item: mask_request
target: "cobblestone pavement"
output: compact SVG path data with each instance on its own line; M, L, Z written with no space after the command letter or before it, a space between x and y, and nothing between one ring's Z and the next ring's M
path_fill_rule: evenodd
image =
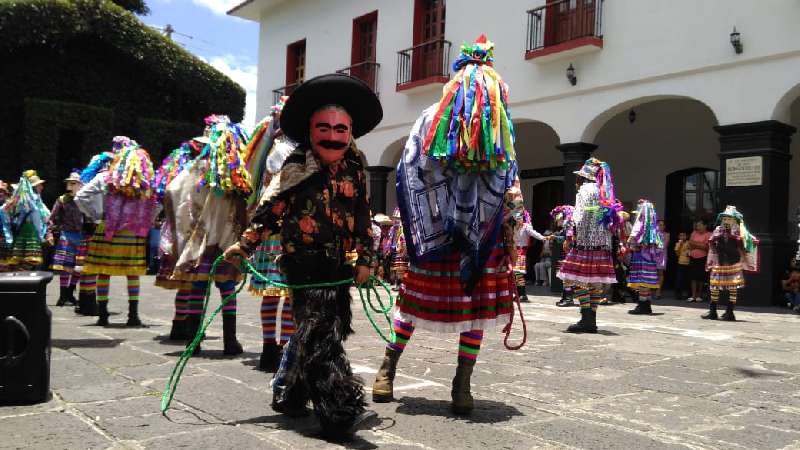
M599 314L600 335L569 335L562 331L578 318L577 308L555 308L552 296L533 296L524 308L529 330L528 343L521 351L504 351L499 329L488 333L472 379L477 408L470 418L459 418L449 413L449 390L456 363L457 336L416 332L399 364L395 403L371 405L383 418L381 426L359 432L351 447L447 449L474 448L619 448L800 449L800 318L777 310L742 310L737 323L703 321L698 319L703 307L665 301L655 307L657 315L646 317L627 315L630 305L603 306ZM112 278L111 328L92 327L93 319L74 315L70 309L53 307L52 401L34 406L0 407L0 448L239 448L330 448L338 446L318 439L315 419L291 420L270 411L269 375L254 369L260 350L259 300L247 294L240 298L239 338L247 352L239 357L222 356L221 323L215 323L203 347L203 354L190 360L168 416L159 413L160 393L183 346L166 340L172 313L172 293L152 287L152 277L143 278L141 314L147 328L125 328L124 278ZM370 385L383 354L383 346L368 323L355 299L357 333L346 344L354 368ZM58 283L51 283L49 304L55 303Z

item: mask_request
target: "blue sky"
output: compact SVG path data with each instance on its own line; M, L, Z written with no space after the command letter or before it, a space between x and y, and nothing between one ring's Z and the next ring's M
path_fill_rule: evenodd
M172 38L189 51L205 60L244 87L247 92L247 103L244 124L251 128L255 122L258 39L259 24L226 15L227 11L239 4L241 0L147 0L151 13L141 17L144 23L161 29L168 23L176 30Z

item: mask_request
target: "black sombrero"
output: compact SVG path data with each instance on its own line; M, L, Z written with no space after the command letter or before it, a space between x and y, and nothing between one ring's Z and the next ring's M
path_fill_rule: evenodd
M378 98L369 86L357 78L342 74L327 74L307 80L297 87L286 102L281 114L281 127L284 133L292 140L299 143L308 143L310 116L321 107L328 105L338 105L344 108L352 118L352 134L354 138L361 137L376 127L383 117L382 107Z

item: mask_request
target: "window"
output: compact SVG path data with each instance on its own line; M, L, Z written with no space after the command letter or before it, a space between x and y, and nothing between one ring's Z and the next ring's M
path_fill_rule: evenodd
M713 216L718 209L717 182L717 171L711 170L700 170L693 173L687 174L684 179L684 215L691 219L709 218Z
M303 39L287 46L286 81L285 95L290 95L295 87L304 81L305 77L306 49L306 41Z

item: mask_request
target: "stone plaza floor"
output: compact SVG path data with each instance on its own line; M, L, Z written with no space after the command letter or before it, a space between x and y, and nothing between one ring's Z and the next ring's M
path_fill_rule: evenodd
M579 317L577 308L556 308L553 296L535 295L523 307L529 332L527 345L517 352L504 350L500 330L488 331L472 380L476 409L470 417L456 417L449 412L449 391L456 364L457 336L416 331L399 363L394 403L371 405L383 419L379 427L359 432L349 448L491 449L607 449L687 448L692 449L800 449L800 317L778 309L744 309L737 311L738 323L705 321L698 318L706 306L666 300L656 303L654 316L628 316L629 304L604 306L599 313L599 335L573 335L562 331ZM239 338L246 352L238 357L222 356L221 321L214 322L200 355L189 360L171 409L165 417L159 412L160 394L184 345L167 340L173 308L173 293L153 287L152 276L142 279L141 317L148 327L125 329L126 307L124 278L111 279L111 328L93 327L94 318L76 316L70 308L56 308L57 281L49 286L53 323L51 385L53 400L40 405L0 407L0 448L94 449L249 448L336 448L340 446L318 439L315 419L287 419L269 409L271 375L255 370L261 347L258 298L240 295ZM353 366L370 387L383 355L383 344L367 322L354 289L355 333L346 346ZM516 320L513 341L517 343L521 330Z

